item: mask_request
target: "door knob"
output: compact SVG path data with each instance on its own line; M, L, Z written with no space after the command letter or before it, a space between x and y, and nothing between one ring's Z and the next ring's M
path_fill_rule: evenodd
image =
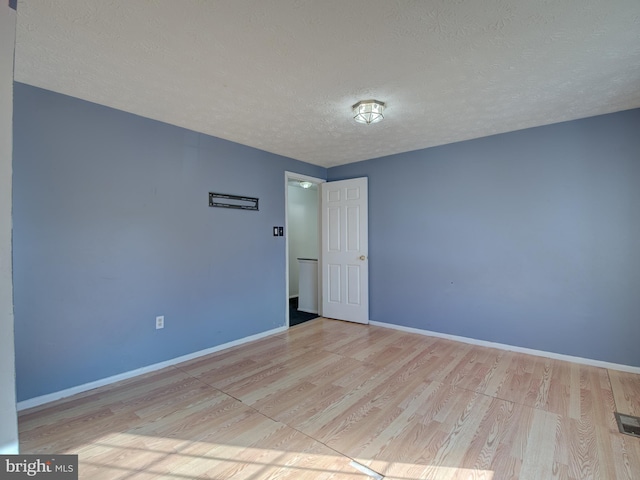
M366 260L366 256L362 255L358 258L363 261Z

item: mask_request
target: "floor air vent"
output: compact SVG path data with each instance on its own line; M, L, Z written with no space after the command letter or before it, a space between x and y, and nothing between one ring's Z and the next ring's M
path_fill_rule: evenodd
M635 417L618 413L616 411L615 416L618 424L619 430L621 433L633 436L640 438L640 417Z

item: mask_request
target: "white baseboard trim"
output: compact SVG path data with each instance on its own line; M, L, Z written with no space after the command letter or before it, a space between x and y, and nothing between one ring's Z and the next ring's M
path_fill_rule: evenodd
M17 410L20 411L39 406L83 392L158 370L206 355L250 342L272 335L286 331L288 327L283 326L226 343L206 349L140 368L91 382L48 394L21 401L17 403Z
M371 325L429 336L457 341L469 344L533 355L543 357L587 365L637 374L640 374L640 367L631 366L620 364L556 353L498 343L432 331L375 321L370 321Z

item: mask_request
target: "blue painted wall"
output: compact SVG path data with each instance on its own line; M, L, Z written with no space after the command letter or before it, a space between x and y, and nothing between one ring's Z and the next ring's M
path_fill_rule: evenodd
M283 239L272 237L271 226L284 224L284 170L330 179L369 176L370 212L370 312L372 320L640 367L640 263L640 109L496 136L325 169L22 84L14 84L13 236L16 355L18 400L28 399L187 354L285 325L285 248ZM260 212L213 209L206 204L209 190L260 197ZM165 315L166 329L154 330L155 315Z
M329 181L366 175L369 179L370 316L372 320L541 350L640 367L640 133L640 109L536 128L332 168L327 172Z
M325 169L55 93L15 83L14 98L13 256L14 268L16 359L18 401L94 381L285 325L285 241L272 236L272 225L285 225L284 170L325 178ZM209 208L208 191L254 196L260 198L260 212ZM155 315L165 315L165 329L155 330Z

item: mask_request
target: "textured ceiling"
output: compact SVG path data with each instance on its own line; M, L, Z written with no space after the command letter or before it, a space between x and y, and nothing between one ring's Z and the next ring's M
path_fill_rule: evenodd
M524 128L640 107L640 0L200 0L20 0L18 6L15 80L319 165L332 166ZM352 121L350 105L367 98L375 98L388 103L384 122L367 126Z

